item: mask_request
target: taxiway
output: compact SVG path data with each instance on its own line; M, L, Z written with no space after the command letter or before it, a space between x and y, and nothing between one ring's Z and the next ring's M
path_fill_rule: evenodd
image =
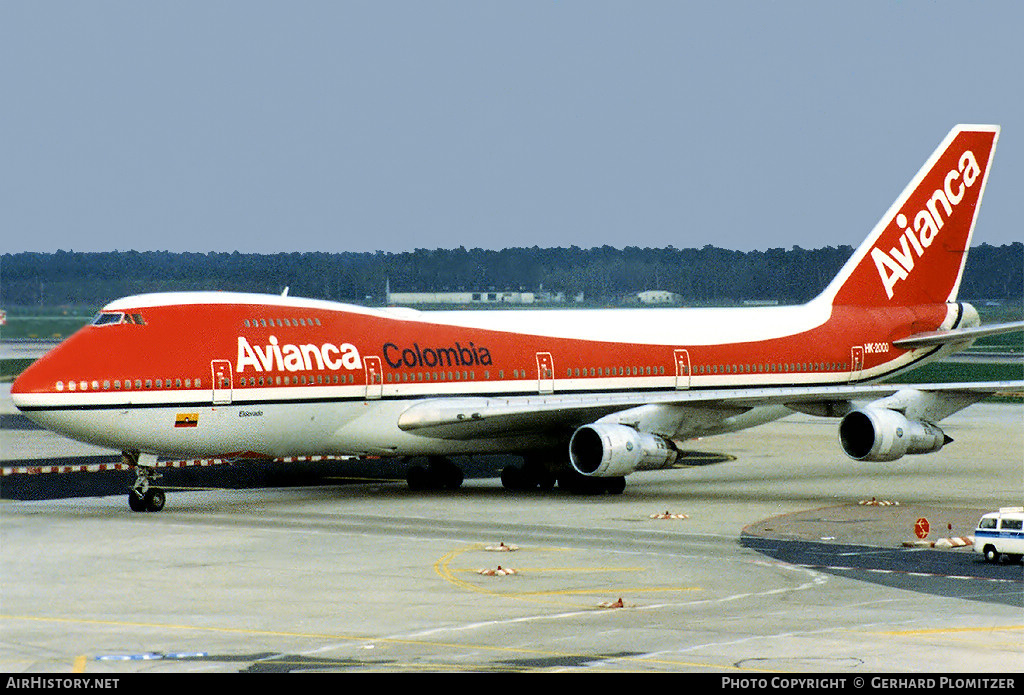
M84 673L270 671L759 671L857 673L960 670L1000 673L1020 667L1022 566L986 566L970 551L903 549L918 509L941 534L968 534L981 512L1020 502L1024 483L1024 407L978 404L944 422L955 443L935 455L910 457L892 464L856 464L843 456L836 441L836 422L799 416L734 435L694 443L694 448L727 453L732 461L684 470L634 474L620 496L576 497L563 493L511 494L493 477L471 478L458 492L414 492L390 477L357 481L346 478L311 487L169 490L164 512L129 513L124 495L1 501L2 586L0 621L5 643L0 666L6 672L80 672ZM47 458L97 455L93 450L35 429L9 429L2 432L4 467ZM871 500L899 502L899 508L859 504Z

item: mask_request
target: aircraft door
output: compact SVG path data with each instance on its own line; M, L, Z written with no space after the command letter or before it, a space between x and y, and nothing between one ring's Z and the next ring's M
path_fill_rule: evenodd
M554 370L553 359L551 353L545 352L538 352L536 355L538 374L538 389L539 393L552 393L554 389Z
M232 366L230 360L211 360L212 380L213 384L212 391L212 401L213 405L226 405L232 403L232 387L233 381Z
M379 356L365 356L363 360L365 370L366 386L366 399L377 399L381 398L383 389L383 376L381 360Z
M690 375L691 371L688 350L684 349L674 349L676 370L676 389L682 390L690 388Z
M851 364L850 381L853 382L860 378L861 372L864 367L864 350L863 346L855 346L851 348Z

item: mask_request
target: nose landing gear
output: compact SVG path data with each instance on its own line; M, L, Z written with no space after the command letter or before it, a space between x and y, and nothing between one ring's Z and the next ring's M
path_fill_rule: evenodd
M163 489L152 485L161 476L156 470L156 455L152 454L132 452L122 452L122 461L126 464L136 468L136 479L128 495L128 503L131 510L137 512L157 512L163 509L165 502L165 494Z

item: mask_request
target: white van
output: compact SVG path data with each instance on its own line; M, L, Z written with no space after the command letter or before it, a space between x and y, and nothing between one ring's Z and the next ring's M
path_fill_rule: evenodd
M987 562L998 562L1001 555L1006 555L1007 560L1020 563L1024 550L1024 507L1007 507L982 516L974 535L974 551L982 554Z

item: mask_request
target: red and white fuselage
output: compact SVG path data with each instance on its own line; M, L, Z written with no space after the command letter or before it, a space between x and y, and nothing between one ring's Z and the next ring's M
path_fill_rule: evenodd
M74 438L117 449L167 456L435 455L563 448L578 427L603 420L674 441L733 430L785 416L795 404L810 410L852 400L857 388L965 346L979 317L955 298L999 131L995 126L960 126L953 130L824 293L803 306L714 309L624 309L457 311L426 312L397 308L367 308L303 298L215 292L154 294L119 299L105 306L95 320L29 368L13 385L16 406L41 425ZM949 336L921 344L915 337L928 334Z

